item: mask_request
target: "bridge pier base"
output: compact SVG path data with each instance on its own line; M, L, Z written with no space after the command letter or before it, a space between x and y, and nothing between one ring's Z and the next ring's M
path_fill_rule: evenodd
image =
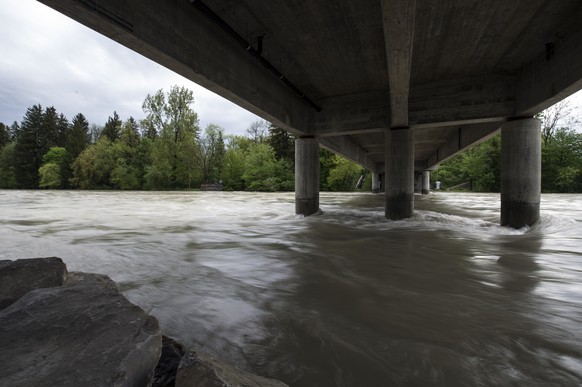
M385 215L388 219L395 220L399 220L413 216L414 200L414 154L412 130L405 128L394 128L385 132L386 153L385 158L385 192L386 196Z
M541 124L539 120L534 118L525 118L506 122L502 127L501 134L501 225L516 228L532 225L539 219L540 213L541 181Z
M319 145L316 139L312 137L304 137L295 139L295 200L296 214L308 216L316 213L319 209L319 176L320 170L319 149Z
M426 170L422 172L422 180L421 191L422 195L428 195L430 192L430 171Z

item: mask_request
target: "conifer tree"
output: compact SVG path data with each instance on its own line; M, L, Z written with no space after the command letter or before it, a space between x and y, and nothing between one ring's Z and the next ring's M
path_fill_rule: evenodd
M121 126L122 128L122 122L115 110L112 117L109 117L101 134L101 137L107 137L110 142L114 142L118 140L120 136Z
M67 137L66 148L69 153L73 159L76 159L83 150L87 147L90 142L89 128L89 124L84 115L80 113L73 118L70 130Z
M14 152L16 183L18 188L38 188L38 171L41 165L43 154L41 148L41 132L44 124L43 115L43 111L41 105L36 105L27 109L20 126L16 140Z

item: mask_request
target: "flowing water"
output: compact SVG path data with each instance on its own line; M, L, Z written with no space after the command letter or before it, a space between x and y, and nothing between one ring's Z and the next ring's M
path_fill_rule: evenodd
M499 195L490 194L437 193L416 198L416 215L406 221L387 221L383 215L383 196L368 194L321 194L322 215L305 218L294 215L294 194L206 193L0 191L0 260L59 255L71 270L105 273L115 280L126 297L158 318L165 333L196 349L216 354L242 368L298 386L582 386L582 195L543 195L541 221L530 229L515 230L499 227Z

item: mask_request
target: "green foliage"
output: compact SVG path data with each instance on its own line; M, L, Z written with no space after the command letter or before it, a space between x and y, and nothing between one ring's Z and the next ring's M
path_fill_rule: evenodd
M432 181L441 181L441 188L445 189L450 188L465 188L473 191L486 192L499 192L500 188L500 149L501 141L499 134L462 153L441 164L438 170L432 172Z
M118 149L109 140L107 136L103 136L96 144L91 145L85 149L73 163L73 174L72 181L74 186L83 189L106 189L116 186L112 180L112 174L116 167L116 162L120 155Z
M146 168L146 184L149 188L162 189L170 189L191 188L200 183L200 172L196 167L197 143L199 135L198 117L191 107L194 101L192 91L182 87L174 86L165 97L162 89L152 96L148 95L144 101L142 107L147 116L142 122L142 126L146 128L144 136L154 141L151 157L151 165Z
M242 177L245 171L245 166L246 152L248 149L249 141L246 137L240 136L229 136L227 139L227 148L224 156L222 173L223 189L231 191L234 190L244 190L245 188L244 181Z
M349 191L354 191L359 178L362 174L362 168L356 164L338 155L334 155L332 159L332 164L327 177L327 189L331 191L340 191L344 192Z
M214 124L209 124L205 130L204 134L198 142L198 149L196 153L197 164L200 169L203 183L209 183L218 182L221 178L225 155L226 151L223 136L224 129Z
M70 174L69 170L70 170L71 157L67 150L63 147L52 147L43 157L43 164L39 169L39 174L40 180L39 184L41 188L58 189L67 187Z
M47 151L43 152L39 139L47 136L42 136L41 133L44 127L43 111L41 105L35 105L28 109L23 118L16 140L16 145L14 151L14 163L17 187L27 189L38 188L38 171L41 165L42 155Z
M12 137L10 132L10 128L4 124L0 122L0 149L1 149L7 144L12 141Z
M293 135L285 130L270 124L269 131L269 135L267 139L267 143L274 149L275 153L275 157L278 159L283 159L288 161L294 166L295 140Z
M565 128L558 128L553 133L546 143L542 148L542 190L545 192L582 192L582 134L578 133L571 129Z
M66 148L73 159L75 159L88 145L91 142L89 132L89 124L84 115L80 113L73 118L71 127L68 134L66 144Z
M17 187L16 178L15 168L14 163L15 143L8 143L3 146L5 147L0 148L0 188L5 189L12 189Z
M253 143L249 148L247 153L244 172L242 178L245 182L246 189L252 191L265 191L269 192L291 190L294 184L294 177L290 171L290 167L288 162L284 160L276 160L273 148L269 145L265 143Z
M113 116L108 118L108 120L105 125L101 133L101 137L105 137L109 139L110 142L115 142L120 138L120 134L122 125L122 122L118 115L116 111L114 111Z

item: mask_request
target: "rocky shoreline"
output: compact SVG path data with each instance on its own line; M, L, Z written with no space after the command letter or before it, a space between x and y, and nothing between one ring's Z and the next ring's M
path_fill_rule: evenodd
M282 387L284 383L245 372L209 355L190 351L181 344L163 335L157 320L129 301L119 292L115 283L105 275L76 272L69 272L60 257L0 261L0 365L0 386L44 386L48 385L69 386L214 386L218 387L237 386Z

